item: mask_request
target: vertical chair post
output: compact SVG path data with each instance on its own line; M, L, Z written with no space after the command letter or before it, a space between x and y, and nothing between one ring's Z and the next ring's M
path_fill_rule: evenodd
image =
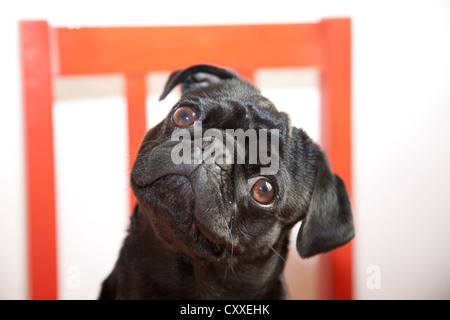
M141 143L146 131L146 81L145 74L129 74L125 76L125 81L127 105L128 125L128 145L129 165L130 173L136 157ZM131 189L130 191L130 214L132 213L136 203L136 199Z
M350 196L352 198L352 186L351 157L352 153L351 145L351 19L327 19L322 22L323 34L324 66L321 81L322 102L321 119L321 143L327 154L333 171L341 177L345 183ZM331 298L338 299L352 299L352 241L344 246L325 255L325 261L331 264L330 282Z
M57 299L57 250L56 227L55 183L53 145L52 106L52 82L50 66L50 52L49 29L47 23L43 21L20 22L22 65L25 133L27 192L28 237L29 295L30 299Z

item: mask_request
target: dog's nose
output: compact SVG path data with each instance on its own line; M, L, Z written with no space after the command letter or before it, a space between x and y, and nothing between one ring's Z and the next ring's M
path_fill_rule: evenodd
M228 150L226 148L224 143L218 139L212 136L202 137L202 153L203 163L208 164L215 164L221 168L221 169L226 171L230 170L232 166L227 155Z
M231 168L232 167L231 164L221 163L216 163L218 162L214 163L221 168L221 169L225 171L229 171Z

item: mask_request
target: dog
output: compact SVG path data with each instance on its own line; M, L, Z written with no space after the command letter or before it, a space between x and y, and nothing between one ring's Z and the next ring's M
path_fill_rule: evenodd
M162 100L177 86L181 84L181 97L165 119L146 133L131 172L130 183L137 200L128 231L114 269L102 284L99 299L291 299L282 273L286 259L291 228L302 220L296 240L296 248L302 259L332 250L349 242L355 234L350 201L344 182L331 171L326 155L308 136L302 129L291 126L288 114L278 111L271 101L261 95L259 90L232 70L212 65L195 65L171 74L161 95ZM195 126L200 122L205 129L212 129L228 138L230 130L237 132L256 132L256 139L262 146L275 145L269 152L278 163L270 174L261 174L268 165L259 159L251 161L251 154L247 149L239 164L234 153L229 164L212 151L209 162L197 157L197 161L174 161L174 149L181 144L179 134L175 140L172 135L181 132L195 135ZM205 151L214 139L221 142L217 136L212 139L188 139L185 160L194 160L195 151ZM276 133L263 141L260 133L276 129ZM243 143L247 147L251 144L247 141Z

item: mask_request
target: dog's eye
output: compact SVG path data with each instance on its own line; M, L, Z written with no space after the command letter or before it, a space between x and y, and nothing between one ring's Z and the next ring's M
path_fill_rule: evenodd
M196 119L197 121L197 116L196 112L193 108L189 107L181 107L177 109L173 115L173 122L179 127L185 128L193 124Z
M250 193L254 200L261 204L266 205L270 204L274 200L275 196L275 191L274 187L272 183L268 178L262 177L257 177L249 180L248 183L249 183Z

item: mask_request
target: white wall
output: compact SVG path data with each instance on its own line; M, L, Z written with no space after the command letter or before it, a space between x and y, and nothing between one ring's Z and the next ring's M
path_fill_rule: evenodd
M0 91L2 100L0 110L0 299L25 299L27 295L23 144L19 52L17 22L21 19L45 19L57 26L211 24L293 22L317 21L325 17L350 16L353 20L353 118L354 206L357 223L357 237L355 241L355 292L358 299L393 298L450 298L450 249L450 233L446 230L450 222L450 201L447 184L450 178L450 125L450 34L450 2L445 0L395 1L320 0L316 1L228 1L217 11L213 1L157 1L150 6L148 1L34 1L16 0L0 12ZM374 271L379 271L379 283L373 281ZM119 106L116 115L121 113Z

